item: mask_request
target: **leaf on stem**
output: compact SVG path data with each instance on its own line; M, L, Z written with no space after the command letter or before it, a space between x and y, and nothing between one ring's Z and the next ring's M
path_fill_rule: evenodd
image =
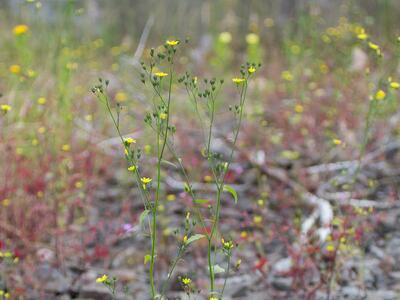
M232 186L228 185L224 185L223 189L225 192L229 192L233 197L235 202L236 205L238 201L237 191L236 193L235 189Z

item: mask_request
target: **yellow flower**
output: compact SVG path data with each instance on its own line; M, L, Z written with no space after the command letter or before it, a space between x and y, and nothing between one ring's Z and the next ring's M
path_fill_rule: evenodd
M333 252L335 249L335 248L334 244L330 243L326 246L326 250L329 252Z
M38 133L43 134L46 132L46 128L42 126L38 128Z
M372 42L369 42L368 44L369 48L370 48L374 50L379 50L379 45L376 44Z
M134 172L136 170L136 166L135 165L131 165L133 166L128 167L128 171Z
M366 40L368 37L368 36L364 31L363 29L362 32L360 32L357 36L358 39L362 40Z
M136 143L136 140L132 138L128 137L129 138L124 138L124 143L128 145Z
M10 199L7 198L2 200L2 204L4 207L8 207L9 206L11 202Z
M29 29L28 25L20 24L16 26L13 29L13 31L14 35L18 36L26 33Z
M253 217L253 220L255 224L260 224L262 221L262 217L258 215L257 215Z
M224 249L229 250L233 248L234 246L232 241L228 241L226 242L222 237L221 242L222 244Z
M282 79L286 80L287 81L291 81L293 80L293 76L291 72L287 70L285 71L283 71L281 75Z
M13 64L15 65L11 65L9 68L9 71L14 74L19 74L21 71L21 67L19 65Z
M253 66L249 68L248 67L248 72L251 74L255 72L256 70Z
M390 82L390 87L394 89L399 89L400 88L400 84L397 82Z
M375 99L378 100L382 100L386 97L386 93L382 90L378 90L375 95Z
M179 41L177 40L168 40L167 39L166 44L170 46L175 46L179 44Z
M333 141L333 144L337 145L341 145L342 143L343 142L339 139L333 139L332 143Z
M152 180L152 179L147 177L143 177L142 176L141 181L143 184L147 184L151 182Z
M37 103L40 105L44 105L46 102L46 98L44 97L40 97L39 99L38 97Z
M218 298L214 297L210 297L209 300L220 300Z
M108 276L105 274L103 275L102 276L97 278L96 281L98 283L103 283L107 281L108 280Z
M181 280L184 285L189 285L191 283L191 279L187 277L183 277Z
M183 237L183 243L185 243L185 245L188 239L186 235Z
M121 102L123 102L127 100L127 96L126 93L122 92L117 92L115 96L116 101Z
M154 75L161 78L162 77L168 76L168 74L164 72L158 72L154 73Z
M3 112L6 113L12 109L12 108L11 106L6 104L2 104L0 107Z
M62 151L68 152L69 151L70 151L71 148L69 144L66 144L62 145L62 149L61 147Z
M231 34L228 32L222 32L221 34L220 32L219 38L218 36L219 41L225 44L227 44L231 42L232 38Z
M245 82L245 79L243 78L234 78L232 79L233 83L239 84Z
M167 196L167 200L170 201L175 201L176 200L176 196L173 194L168 194Z
M167 119L167 116L169 116L165 113L160 113L159 116L161 120L163 120Z
M297 104L296 106L295 104L295 111L298 113L303 113L304 112L304 108L301 104Z
M246 41L247 43L252 45L260 43L259 42L259 36L257 34L253 33L249 33L246 37Z

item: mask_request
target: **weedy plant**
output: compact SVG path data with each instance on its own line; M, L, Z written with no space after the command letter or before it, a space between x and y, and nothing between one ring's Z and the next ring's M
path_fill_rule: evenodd
M148 254L144 256L144 262L149 264L149 279L152 299L164 299L167 286L177 265L191 244L201 239L207 239L207 255L209 282L209 297L214 300L222 298L225 287L226 279L230 271L230 261L235 243L231 240L225 239L220 232L219 227L222 205L222 196L224 192L230 193L236 203L238 199L237 193L233 187L225 183L227 174L234 157L234 150L236 146L243 118L249 80L261 64L247 63L240 68L240 76L231 80L237 90L239 97L238 103L229 107L235 121L232 131L231 147L226 157L216 152L212 148L219 94L224 84L224 80L215 78L199 80L187 72L180 77L176 74L175 65L178 49L181 45L180 40L167 40L162 47L150 50L150 58L148 63L141 62L142 71L140 79L143 84L151 89L153 94L151 105L151 111L146 114L144 121L154 134L156 149L156 158L155 175L147 177L142 164L142 150L136 146L136 140L123 135L120 126L121 107L117 105L115 109L107 93L108 80L100 79L98 84L91 90L105 106L111 118L123 146L128 168L135 180L143 201L144 210L140 217L141 222L148 222L151 248ZM162 166L166 161L167 150L179 168L185 183L184 190L191 198L193 205L192 211L187 211L183 226L183 235L179 240L177 253L170 266L164 282L159 285L155 283L156 262L158 247L157 234L160 230L158 222L158 216L160 201L163 196L162 183L165 178L162 171ZM186 91L191 103L204 138L204 142L201 153L208 163L216 193L214 202L199 198L196 191L193 187L187 170L174 145L173 140L176 128L172 123L171 116L174 112L174 104L172 92L172 88L175 83L181 84ZM188 295L197 291L191 279L186 276L179 279L181 284ZM219 290L216 284L216 273L225 273L225 282ZM218 253L222 254L226 261L226 269L217 264ZM202 210L205 204L208 210ZM195 232L199 229L201 233Z

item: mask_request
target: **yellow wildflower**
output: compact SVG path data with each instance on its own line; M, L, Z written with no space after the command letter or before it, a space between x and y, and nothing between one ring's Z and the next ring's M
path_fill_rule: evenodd
M187 277L183 277L181 280L184 285L189 285L191 283L191 279Z
M30 28L26 25L24 24L20 24L16 26L13 29L13 31L14 35L18 36L26 33L29 29Z
M291 81L293 80L293 76L291 72L287 70L285 71L283 71L281 75L282 79L286 80L287 81Z
M232 38L231 33L227 32L222 32L221 34L220 32L219 38L218 36L219 41L225 44L229 44L231 42Z
M252 65L249 69L248 67L248 72L251 74L255 72L256 70Z
M210 297L209 300L220 300L218 298L214 297Z
M102 276L97 278L96 281L98 283L103 283L107 281L108 280L108 276L105 274L103 275Z
M379 45L376 44L372 42L369 42L368 44L369 48L371 48L373 50L379 50Z
M378 90L375 95L375 99L378 100L382 100L386 97L386 93L382 90Z
M260 224L262 221L262 217L258 215L257 215L253 217L253 220L255 224Z
M132 138L128 137L129 138L124 138L124 143L128 145L136 143L136 140Z
M335 249L335 248L334 244L330 243L326 246L326 250L329 252L333 252Z
M9 206L11 202L10 199L7 198L2 200L2 204L4 207L8 207Z
M232 79L233 83L239 84L245 82L245 79L243 78L234 78Z
M62 149L61 147L62 151L68 152L69 151L70 151L71 148L69 144L66 144L62 145Z
M188 239L186 235L183 237L183 243L185 243L186 244Z
M304 112L304 108L301 104L297 104L296 106L295 104L295 111L298 113L303 113Z
M168 40L167 39L166 44L170 46L175 46L179 44L179 41L177 40Z
M142 176L141 181L143 184L147 184L151 182L152 180L152 179L147 177L143 177Z
M400 88L400 84L397 82L390 82L390 87L394 89L399 89Z
M15 65L11 65L9 68L9 71L14 74L19 74L21 71L21 67L19 65L13 64Z
M159 78L163 77L168 76L168 74L164 72L157 72L153 74L157 77L161 77Z
M170 201L175 201L176 200L176 196L173 194L168 194L167 196L167 200Z
M122 92L117 92L115 96L116 101L121 102L123 102L127 100L127 96L126 93Z
M247 43L252 45L260 43L259 42L259 36L257 34L253 33L249 33L246 37L246 41Z
M160 113L159 116L161 120L163 120L167 119L167 116L169 116L165 113Z
M40 105L44 105L46 102L46 98L44 97L40 97L39 99L38 97L37 103Z
M343 142L339 139L335 139L337 138L333 139L333 142L332 140L333 144L337 145L341 145L342 143Z
M6 113L12 109L12 108L11 106L6 104L2 104L0 107L3 112Z
M135 165L131 165L133 166L128 167L128 171L134 172L136 170L136 166Z

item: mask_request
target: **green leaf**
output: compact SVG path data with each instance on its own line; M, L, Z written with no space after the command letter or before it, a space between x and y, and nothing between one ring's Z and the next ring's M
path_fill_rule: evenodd
M235 202L236 205L238 201L238 199L237 193L234 188L229 185L224 185L223 189L225 192L229 192L233 197Z
M150 210L145 209L140 215L139 219L139 223L141 226L150 212Z
M166 165L174 167L176 169L178 169L178 166L172 162L171 162L167 160L162 160L162 163Z
M210 200L206 199L196 199L195 198L194 203L199 204L207 204L211 201Z
M187 239L186 244L187 245L193 242L203 238L206 236L202 234L196 234L194 235L193 235L189 238Z
M151 256L152 255L148 254L144 256L144 265L146 265L150 260L151 262Z
M225 273L225 269L220 266L217 264L213 266L214 274Z

